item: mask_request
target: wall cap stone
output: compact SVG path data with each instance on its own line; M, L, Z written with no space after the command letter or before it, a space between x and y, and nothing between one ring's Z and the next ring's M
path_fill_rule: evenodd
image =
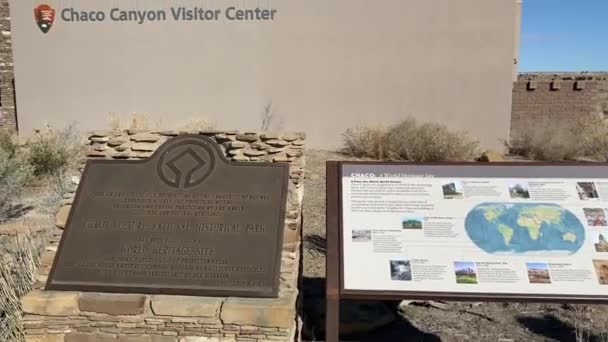
M100 293L84 293L80 296L79 303L79 307L80 311L101 313L113 315L136 315L144 313L144 310L147 296L139 294L122 294Z
M274 299L234 298L228 298L222 307L220 318L224 324L247 325L252 325L264 327L271 327L288 328L293 325L295 305L297 297L297 293L286 293L281 297Z
M155 295L150 297L151 308L153 313L158 316L200 317L210 317L217 318L221 306L225 298L203 297L182 296L164 295Z
M79 314L78 301L80 294L79 292L41 291L33 291L22 297L22 309L24 313L49 316L76 316Z

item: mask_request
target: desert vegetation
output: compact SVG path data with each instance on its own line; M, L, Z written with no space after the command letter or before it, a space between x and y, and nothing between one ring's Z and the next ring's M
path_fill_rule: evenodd
M59 131L47 127L26 138L18 138L12 131L0 130L0 224L16 220L27 213L32 205L24 206L22 202L22 194L27 191L34 193L36 210L41 214L54 215L64 194L69 186L69 178L79 165L81 152L83 145L79 136L73 126ZM39 254L43 249L47 235L44 231L34 232L26 231L11 235L0 235L0 341L22 341L22 336L20 298L30 290L35 278L35 273L39 263Z
M343 135L343 145L342 152L350 156L380 159L414 161L442 161L471 160L479 155L480 149L478 141L470 137L466 132L453 130L440 123L420 123L411 117L391 126L365 126L348 129Z
M591 161L608 161L608 126L602 117L591 116L571 122L570 124L559 123L554 120L547 119L523 129L519 135L511 139L506 145L511 153L535 160L550 161L561 161L583 159Z

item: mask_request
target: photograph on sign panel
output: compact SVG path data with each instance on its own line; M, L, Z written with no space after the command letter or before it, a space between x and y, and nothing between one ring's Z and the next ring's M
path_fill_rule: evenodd
M371 230L353 230L352 233L352 241L355 242L370 242L372 237Z
M443 182L442 187L444 199L461 199L464 197L463 194L463 189L462 182L458 181L451 181L447 182Z
M390 265L391 279L398 281L411 281L412 277L411 264L409 260L391 260Z
M528 276L530 283L539 284L551 284L550 273L549 274L548 264L546 263L528 262L526 265Z
M599 197L596 186L593 182L578 182L576 186L577 192L581 200L597 200L600 198Z
M478 284L476 266L474 262L454 262L454 266L456 278L456 283L461 284Z
M607 226L608 224L608 223L606 219L605 212L603 209L599 208L585 208L583 209L588 225L591 226Z
M514 182L510 184L509 185L509 193L511 198L514 199L528 199L530 198L529 187L527 182Z
M596 259L593 262L596 272L598 278L598 282L603 285L608 285L608 260L604 260Z
M411 229L418 230L423 229L423 217L419 215L406 215L402 220L402 228L405 230L413 230Z
M595 251L599 253L608 253L608 239L607 241L608 234L608 230L603 230L605 231L601 231L594 234L594 243Z

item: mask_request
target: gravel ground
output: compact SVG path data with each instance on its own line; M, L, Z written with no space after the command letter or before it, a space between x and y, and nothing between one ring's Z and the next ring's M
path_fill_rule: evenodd
M395 312L397 319L391 324L366 335L352 336L347 339L361 341L556 341L608 341L608 306L585 306L507 303L413 302L403 306L398 302L383 303ZM314 150L307 150L304 209L304 283L305 337L309 340L322 340L322 323L318 318L324 314L318 310L323 307L325 271L325 161L330 160L356 160L333 152ZM342 307L352 304L347 301Z

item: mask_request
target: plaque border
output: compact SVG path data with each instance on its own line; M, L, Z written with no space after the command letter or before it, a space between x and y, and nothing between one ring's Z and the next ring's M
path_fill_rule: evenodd
M156 160L160 161L161 155L179 141L188 139L203 140L211 144L211 148L215 150L218 156L214 163L222 162L231 167L257 167L280 168L284 169L282 182L279 230L277 236L276 251L273 271L274 277L270 291L240 290L228 290L208 289L191 285L182 285L169 288L165 285L159 285L127 283L112 285L89 282L63 282L54 279L54 273L70 228L76 206L72 207L68 216L44 289L50 291L71 291L117 293L131 293L155 295L178 295L212 297L276 298L279 296L283 245L289 182L289 175L290 164L286 162L235 162L227 159L217 142L206 136L194 134L185 134L168 139L157 148L150 157L137 160L87 159L79 183L84 184L90 165L101 164L139 164L152 163ZM73 203L77 204L81 195L82 188L78 185ZM151 172L157 173L156 166Z

